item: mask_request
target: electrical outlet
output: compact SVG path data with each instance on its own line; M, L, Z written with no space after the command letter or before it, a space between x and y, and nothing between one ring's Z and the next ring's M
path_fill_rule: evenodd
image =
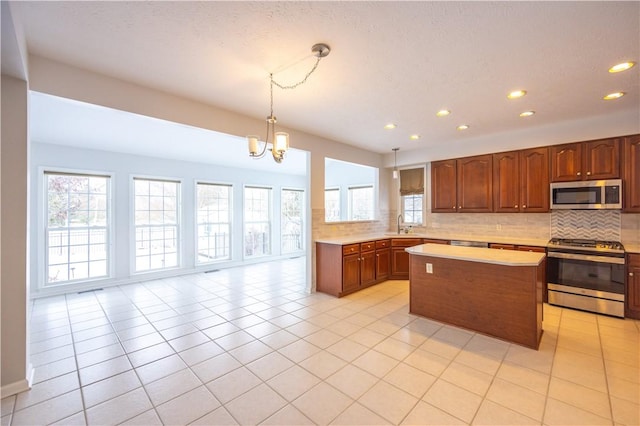
M426 273L432 274L433 272L433 265L431 263L427 263L426 266Z

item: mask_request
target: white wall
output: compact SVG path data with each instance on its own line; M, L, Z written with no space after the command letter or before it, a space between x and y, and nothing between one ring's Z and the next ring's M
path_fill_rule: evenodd
M31 214L30 229L44 229L43 184L42 173L46 170L75 170L79 172L99 172L112 174L112 208L114 213L113 258L115 269L113 278L85 284L44 287L44 241L42 233L34 233L31 237L30 265L32 294L38 296L123 283L172 274L185 273L243 264L243 188L245 184L272 187L272 254L269 258L277 258L281 253L280 210L281 192L283 188L304 189L308 197L307 177L274 173L266 174L252 170L213 166L206 164L139 156L112 152L96 151L43 143L31 143L31 204L38 214ZM139 274L133 274L131 243L133 232L130 219L132 210L131 181L133 176L179 179L181 183L181 267L173 270ZM233 185L233 200L234 217L232 221L232 260L206 265L196 265L195 239L196 227L194 210L195 202L195 181L213 182ZM256 260L263 261L268 259L263 257Z
M28 168L28 113L27 82L3 74L1 82L1 121L0 182L1 206L0 225L1 256L1 373L2 397L26 390L30 385L32 370L28 361L27 337L29 308L27 302L29 288L27 264L28 236L27 220L28 214L28 176L26 172Z

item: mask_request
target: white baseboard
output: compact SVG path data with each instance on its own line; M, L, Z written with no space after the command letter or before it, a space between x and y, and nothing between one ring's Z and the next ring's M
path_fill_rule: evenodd
M3 398L23 392L31 389L31 384L32 386L35 370L30 363L28 366L28 373L27 378L19 381L4 385L0 389L0 397Z

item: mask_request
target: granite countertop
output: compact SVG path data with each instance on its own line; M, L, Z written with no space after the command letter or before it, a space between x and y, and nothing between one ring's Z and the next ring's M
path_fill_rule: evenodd
M640 254L640 244L627 244L623 243L625 251L625 252L630 253Z
M424 244L417 246L405 249L409 254L414 255L435 257L467 261L502 265L509 266L538 266L545 257L544 253L529 252L510 250L498 250L485 248L453 246L438 244Z
M409 238L422 238L448 240L454 240L508 244L525 245L542 247L546 247L549 240L548 238L533 239L527 238L490 236L468 235L461 234L455 235L448 233L447 234L435 232L399 234L390 232L386 233L381 233L362 235L354 235L342 237L321 238L314 241L321 243L341 245L360 243L368 241L384 239Z

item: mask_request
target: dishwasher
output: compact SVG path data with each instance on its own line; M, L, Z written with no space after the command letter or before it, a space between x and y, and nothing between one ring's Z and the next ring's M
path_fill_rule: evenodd
M489 246L487 242L468 241L454 240L450 240L450 245L454 246L471 247L488 248Z

